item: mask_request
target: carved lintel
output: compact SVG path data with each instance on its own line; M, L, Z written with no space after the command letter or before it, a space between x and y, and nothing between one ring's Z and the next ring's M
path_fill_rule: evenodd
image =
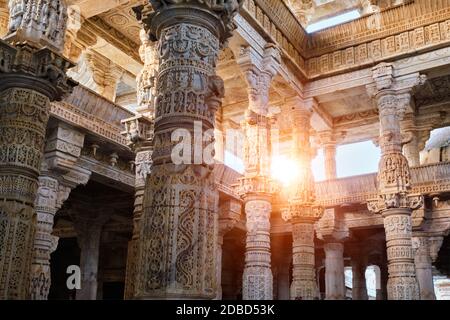
M391 194L380 194L378 198L374 199L368 199L367 204L368 210L374 213L381 213L386 210L394 208L407 208L413 210L418 209L423 206L424 199L422 195L412 195L405 193L393 193Z

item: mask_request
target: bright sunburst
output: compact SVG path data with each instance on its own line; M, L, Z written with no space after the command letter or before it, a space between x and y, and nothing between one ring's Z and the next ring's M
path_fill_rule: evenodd
M290 185L297 178L299 174L299 170L298 163L289 158L285 156L275 156L272 158L271 169L271 177L286 186Z

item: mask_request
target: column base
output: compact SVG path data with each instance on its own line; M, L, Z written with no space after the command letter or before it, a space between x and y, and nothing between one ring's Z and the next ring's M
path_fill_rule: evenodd
M273 300L273 277L272 272L270 268L262 267L248 267L244 269L243 280L243 300Z

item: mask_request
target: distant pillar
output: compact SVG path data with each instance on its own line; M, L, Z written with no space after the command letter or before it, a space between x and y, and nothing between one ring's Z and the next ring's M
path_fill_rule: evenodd
M325 255L325 276L326 296L326 300L345 300L345 285L344 262L343 255L344 245L341 243L327 243L324 245Z

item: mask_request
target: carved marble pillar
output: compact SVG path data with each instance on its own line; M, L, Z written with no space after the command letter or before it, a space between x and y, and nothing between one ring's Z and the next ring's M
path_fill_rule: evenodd
M444 237L431 237L427 235L418 235L413 237L412 240L414 252L414 258L416 273L420 294L420 300L436 300L434 288L432 264L436 259Z
M273 277L271 267L270 236L270 216L272 207L269 200L255 200L247 201L245 205L247 236L246 241L245 264L243 276L243 300L271 300L273 297Z
M7 45L4 41L0 41L0 183L0 252L0 299L22 299L29 298L29 287L31 261L35 229L36 215L34 207L39 183L38 179L43 152L46 127L49 116L50 101L57 100L72 89L74 83L66 78L65 72L71 64L59 54L63 41L60 31L65 29L64 3L60 1L40 1L39 5L47 9L36 13L37 1L29 1L27 7L17 5L10 9L11 22L9 35L5 38L16 46ZM48 47L39 49L43 44ZM51 21L45 25L43 21Z
M393 78L393 66L385 62L373 68L374 85L368 86L369 93L374 99L379 109L380 125L380 137L381 157L378 175L379 194L378 198L368 202L368 207L371 211L382 214L385 227L389 275L388 286L388 300L414 300L419 298L419 292L415 274L414 261L411 238L412 232L412 222L411 218L412 210L419 208L422 204L423 200L420 195L411 195L410 169L406 158L402 153L402 139L400 127L400 122L406 110L410 108L411 88L424 82L424 78L417 74L409 75L399 78Z
M342 131L337 132L330 130L328 131L319 132L317 136L318 142L323 149L324 154L325 176L327 180L337 179L336 156L337 144L342 141L346 134L346 132Z
M364 261L363 257L359 256L352 256L352 300L368 300L368 297L365 274L367 265Z
M283 219L291 222L292 226L293 248L293 278L289 297L293 300L309 300L318 299L318 290L315 275L314 223L320 218L323 211L321 208L314 205L315 198L314 187L314 182L311 169L311 165L312 151L310 143L310 120L311 120L313 100L304 101L297 98L286 102L292 105L291 110L292 116L293 140L292 158L298 163L299 171L299 175L296 179L295 185L291 187L288 203L288 207L283 213Z
M345 222L343 209L338 208L329 208L324 210L324 213L316 225L317 236L325 242L324 248L325 254L325 287L326 295L325 299L330 300L338 300L345 299L345 281L344 268L343 251L344 247L343 243L351 236L348 227Z
M271 268L270 235L271 197L275 187L270 179L270 166L271 140L270 131L273 120L268 113L269 92L271 80L277 73L281 60L279 50L272 45L268 45L262 58L252 47L242 48L238 61L244 73L248 91L249 105L243 125L246 138L244 152L245 173L240 182L239 192L244 200L245 206L247 232L245 262L243 277L243 300L271 300L273 296L273 277Z
M57 123L54 128L46 128L49 133L46 143L44 158L41 167L41 174L39 177L39 186L35 206L37 215L36 220L36 231L34 242L30 285L31 299L36 300L46 300L48 296L51 278L50 271L50 255L56 248L58 242L58 238L52 235L54 217L57 211L68 197L71 190L80 184L86 184L90 176L90 172L75 165L81 153L81 149L84 142L84 134L73 128L61 123Z
M98 210L95 212L83 207L77 207L76 210L71 209L71 215L73 219L73 223L77 234L77 239L80 250L81 289L76 291L76 300L97 300L97 288L98 284L97 280L98 276L99 252L102 229L109 218L108 212Z
M222 273L222 253L223 241L224 235L233 229L236 224L239 220L241 212L241 204L234 200L228 200L220 206L219 211L219 230L217 240L218 243L217 248L217 263L216 267L217 287L217 293L216 300L222 300L222 287L221 283Z
M4 37L7 33L8 31L9 17L8 0L0 0L0 38Z
M426 143L430 137L430 133L433 129L433 124L437 126L436 120L432 119L426 123L421 123L419 128L416 123L414 113L410 112L403 116L401 123L400 121L402 134L403 154L407 159L410 167L415 167L420 165L420 153L424 148Z
M343 255L344 245L341 243L334 243L324 243L325 259L325 274L326 300L345 300L345 286L344 263Z
M129 145L136 154L135 159L135 193L133 217L133 231L132 238L128 245L126 274L124 299L133 299L136 278L137 256L139 251L138 247L140 242L139 239L143 209L144 195L146 181L147 177L151 171L152 162L151 158L153 150L153 131L154 121L144 116L140 115L135 117L123 120L126 130L122 134L126 136Z
M202 158L200 152L211 150L212 136L211 132L214 128L215 113L224 95L223 81L214 73L220 48L230 36L234 27L233 18L243 1L229 1L225 4L211 1L183 1L171 2L151 0L153 11L147 6L136 9L138 20L142 20L150 40L158 40L159 67L156 88L156 100L153 161L151 172L146 182L142 217L141 221L135 298L142 299L162 298L173 299L213 299L217 293L216 274L216 255L218 224L218 195L212 171L212 162L208 155ZM199 128L206 134L199 137Z
M334 144L328 144L324 146L324 147L325 169L325 176L327 180L337 179L336 160L336 145Z

